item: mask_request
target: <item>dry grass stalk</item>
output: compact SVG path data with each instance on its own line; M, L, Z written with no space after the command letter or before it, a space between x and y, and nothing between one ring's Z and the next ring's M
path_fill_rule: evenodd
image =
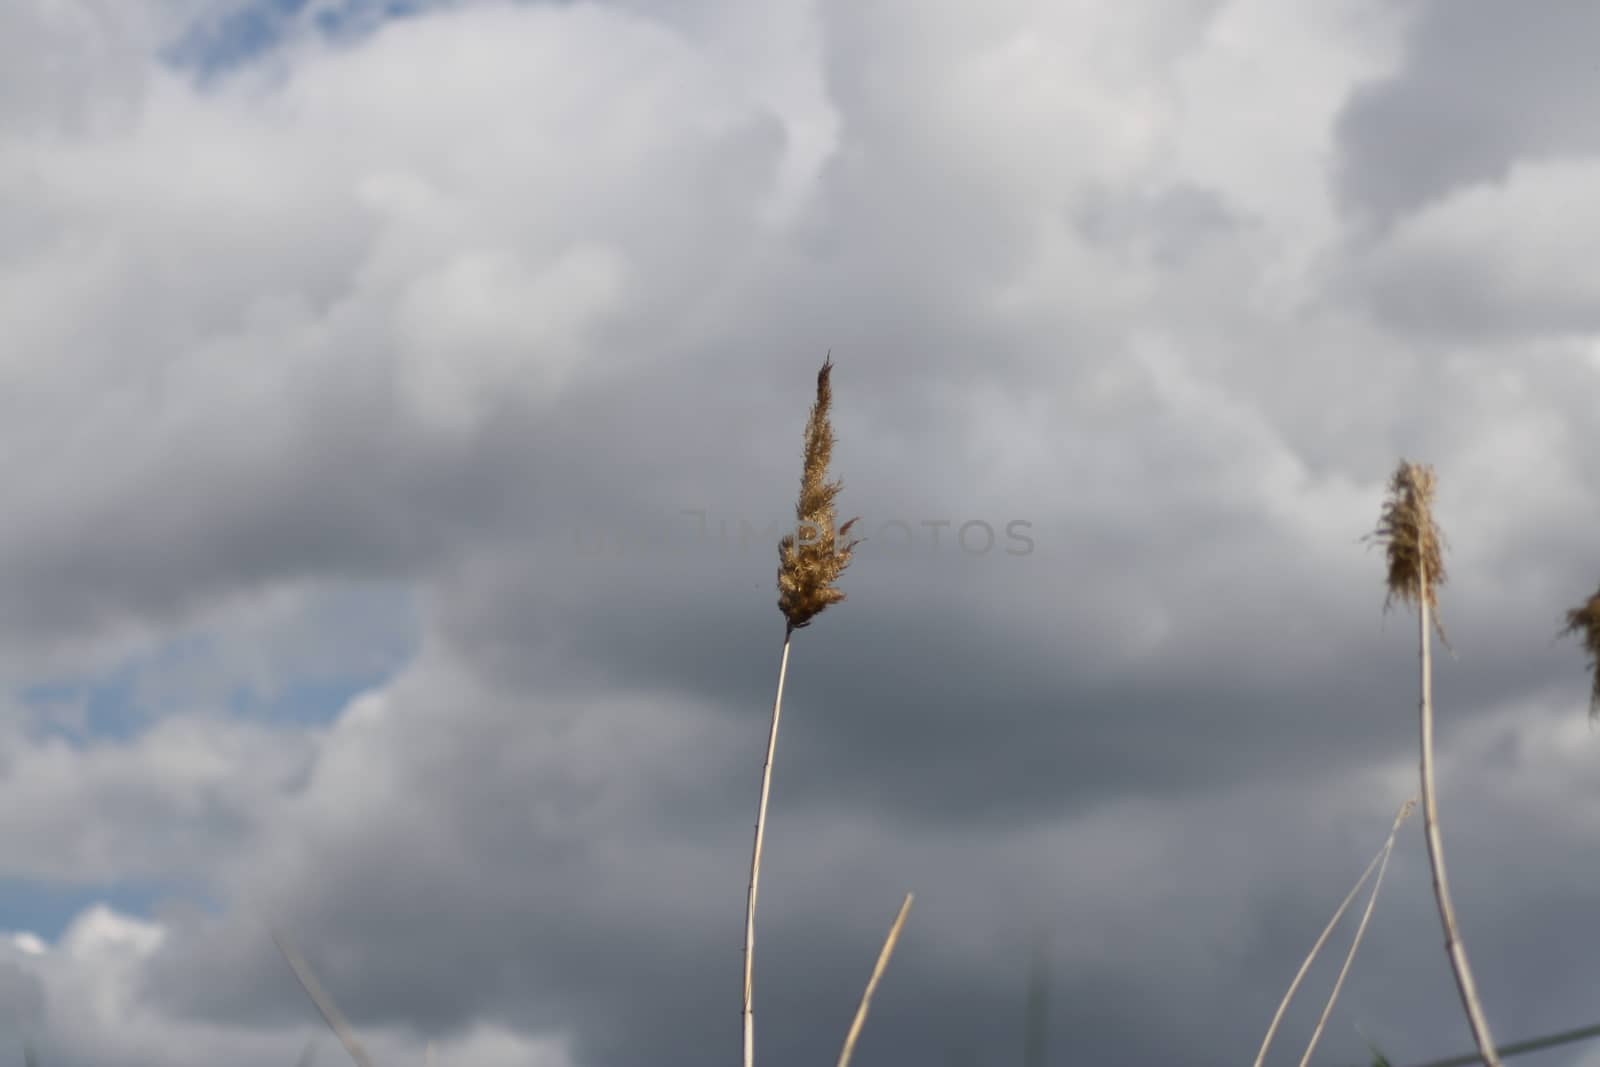
M1562 635L1576 633L1581 635L1589 658L1589 665L1593 678L1589 709L1591 721L1600 716L1600 591L1599 590L1582 605L1567 612L1567 624Z
M1338 907L1293 978L1273 1017L1253 1066L1262 1067L1271 1042L1292 999L1319 952L1350 905L1376 869L1383 863L1393 847L1400 827L1416 804L1416 798L1406 800L1399 810L1386 843L1373 858L1361 876Z
M828 478L834 437L828 414L831 406L831 352L817 376L816 400L811 409L805 433L803 473L796 508L797 532L783 537L779 546L780 567L778 572L779 606L791 630L805 627L824 609L845 599L845 594L833 585L848 564L857 541L840 542L857 520L835 527L835 500L843 484Z
M1367 905L1359 922L1349 950L1300 1063L1300 1067L1309 1067L1310 1059L1325 1028L1369 923L1390 857L1401 825L1416 803L1415 798L1406 800L1397 814L1388 839L1380 854L1381 859Z
M778 605L786 620L777 688L770 721L754 835L745 927L742 1013L743 1067L753 1067L753 956L760 869L771 780L791 638L795 630L807 626L817 614L846 597L832 585L849 562L856 541L839 544L856 520L852 519L836 529L834 505L842 484L828 477L834 440L829 415L831 404L831 351L817 376L816 399L810 411L805 432L803 470L796 514L802 536L786 535L779 544Z
M1387 606L1397 597L1418 607L1420 679L1419 722L1421 756L1420 769L1424 830L1447 953L1469 1025L1485 1067L1500 1067L1500 1061L1479 1000L1474 979L1459 933L1449 888L1437 815L1433 744L1433 718L1430 617L1443 642L1444 634L1436 619L1438 587L1447 579L1442 557L1443 539L1430 511L1436 481L1431 467L1401 461L1390 483L1390 492L1373 538L1387 544L1389 569Z
M289 964L303 988L352 1058L361 1067L375 1067L374 1063L332 1000L325 992L305 961L281 933L274 928L269 931L274 942Z
M748 887L744 949L743 1002L742 1008L743 1060L744 1067L753 1067L753 955L755 935L755 918L766 815L770 793L771 771L781 710L781 703L789 656L790 642L786 633L781 656L777 690L769 726L769 735L762 775L760 797L754 836L751 871Z
M908 893L892 925L858 1006L857 1011L846 1037L838 1062L837 1067L847 1067L868 1013L871 999L885 970L913 901L913 894Z

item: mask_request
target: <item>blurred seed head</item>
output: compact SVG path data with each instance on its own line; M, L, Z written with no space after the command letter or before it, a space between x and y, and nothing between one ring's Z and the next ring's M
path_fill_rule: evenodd
M1590 720L1600 717L1600 589L1583 604L1567 612L1567 625L1562 634L1579 634L1589 655L1589 664L1593 678L1590 703Z

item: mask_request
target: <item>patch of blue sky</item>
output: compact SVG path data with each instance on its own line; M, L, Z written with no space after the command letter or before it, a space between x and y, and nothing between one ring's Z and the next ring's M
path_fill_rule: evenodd
M275 693L262 693L248 686L236 687L227 700L228 710L241 717L278 724L312 727L332 723L356 696L382 684L389 677L388 672L369 672L333 678L306 679L289 683Z
M248 63L276 47L292 31L307 7L310 0L254 0L248 5L195 21L167 50L163 58L171 65L205 75L219 72Z
M21 879L0 879L0 930L31 933L54 944L78 915L97 904L103 904L119 913L146 920L156 917L170 904L177 904L216 914L220 909L220 903L201 886L175 881L127 880L93 884L65 885Z
M192 72L204 80L260 59L297 34L314 32L326 38L346 40L368 34L388 21L414 15L440 5L440 0L348 0L314 4L309 0L254 0L219 15L196 20L166 51L162 58L171 66Z
M388 587L329 592L306 614L293 619L284 632L261 634L202 633L179 636L98 673L34 679L16 692L17 701L32 712L37 734L58 737L79 749L98 742L130 741L163 717L175 714L227 714L271 725L310 727L332 723L354 697L391 679L415 656L420 643L420 624L409 592Z
M152 720L151 708L135 696L134 669L124 666L92 680L56 679L27 686L18 694L20 702L38 715L41 732L47 736L56 736L77 744L85 743L90 737L116 741L129 740L141 732Z

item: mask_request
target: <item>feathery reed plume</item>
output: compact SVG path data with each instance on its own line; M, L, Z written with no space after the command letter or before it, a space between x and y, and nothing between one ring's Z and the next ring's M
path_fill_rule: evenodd
M1589 656L1589 665L1593 678L1589 710L1591 722L1600 716L1600 589L1583 604L1567 612L1567 626L1562 630L1562 635L1580 633Z
M1436 481L1431 467L1401 460L1392 478L1380 522L1372 537L1387 546L1388 570L1386 607L1397 597L1418 607L1420 679L1419 719L1421 756L1420 769L1424 830L1447 953L1473 1037L1486 1067L1501 1066L1478 996L1475 983L1459 933L1449 889L1438 822L1434 770L1432 680L1429 616L1444 642L1444 633L1437 621L1437 587L1447 580L1442 557L1443 538L1430 511Z
M269 929L269 933L303 988L358 1067L376 1067L373 1061L337 1007L323 989L308 965L283 934L274 927Z
M1272 1019L1254 1063L1254 1067L1262 1067L1274 1036L1288 1007L1315 958L1354 899L1381 863L1385 863L1394 845L1400 827L1416 804L1416 798L1410 798L1402 805L1398 812L1386 843L1373 858L1361 876L1340 904L1294 976Z
M1436 477L1431 467L1402 461L1389 483L1389 491L1376 529L1369 539L1386 545L1388 569L1385 611L1389 610L1395 599L1415 606L1425 602L1435 630L1446 648L1450 647L1438 612L1437 589L1449 581L1443 560L1444 538L1432 516L1432 504L1436 486Z
M743 1067L753 1067L753 957L759 878L774 756L791 640L794 630L805 627L824 609L845 597L833 584L850 560L856 541L839 544L856 520L852 519L835 529L834 502L843 485L828 478L834 437L828 415L831 404L831 350L817 376L816 397L805 428L803 474L795 513L799 524L796 534L785 536L779 544L778 605L787 622L761 780L759 805L755 826L745 925L742 1013Z
M867 985L859 1002L857 1011L847 1035L836 1067L847 1067L868 1013L871 999L885 970L913 901L913 894L908 892L887 936Z
M791 630L808 626L815 616L846 596L833 585L851 559L856 540L840 545L839 539L847 536L856 519L852 519L835 529L835 500L843 485L828 477L834 438L829 416L831 404L831 350L817 376L816 400L811 409L805 432L804 459L801 486L795 510L797 531L782 538L779 545L778 604Z

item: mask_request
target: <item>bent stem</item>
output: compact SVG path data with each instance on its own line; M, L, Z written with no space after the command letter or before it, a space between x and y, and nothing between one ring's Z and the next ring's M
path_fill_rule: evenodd
M1400 826L1415 804L1415 799L1408 799L1402 806L1396 817L1389 837L1380 853L1381 858L1372 890L1348 952L1324 1009L1313 1032L1299 1067L1307 1067L1333 1009L1370 920Z
M375 1067L374 1063L333 1001L325 992L305 961L287 939L275 927L269 929L269 933L305 991L358 1067Z
M752 1000L755 923L759 878L773 761L781 711L781 704L793 629L792 625L786 628L777 687L769 729L769 737L761 780L759 806L755 826L750 878L748 888L744 946L743 1002L742 1013L744 1067L753 1067L753 1005Z
M1425 592L1418 597L1419 612L1421 693L1419 711L1420 718L1422 799L1424 827L1435 892L1449 958L1465 1013L1485 1067L1502 1067L1487 1024L1464 947L1461 942L1449 888L1437 818L1433 750L1433 720L1429 610L1426 559L1418 565L1418 585Z
M908 893L887 936L867 985L860 1000L856 1014L847 1035L836 1067L847 1067L868 1013L871 999L885 970L913 901L913 894Z
M1415 798L1410 798L1402 805L1398 812L1387 842L1372 859L1363 873L1336 910L1292 980L1272 1019L1254 1063L1254 1067L1262 1067L1269 1048L1288 1006L1316 957L1343 915L1380 863L1386 863L1386 858L1394 843L1400 826L1416 804Z

